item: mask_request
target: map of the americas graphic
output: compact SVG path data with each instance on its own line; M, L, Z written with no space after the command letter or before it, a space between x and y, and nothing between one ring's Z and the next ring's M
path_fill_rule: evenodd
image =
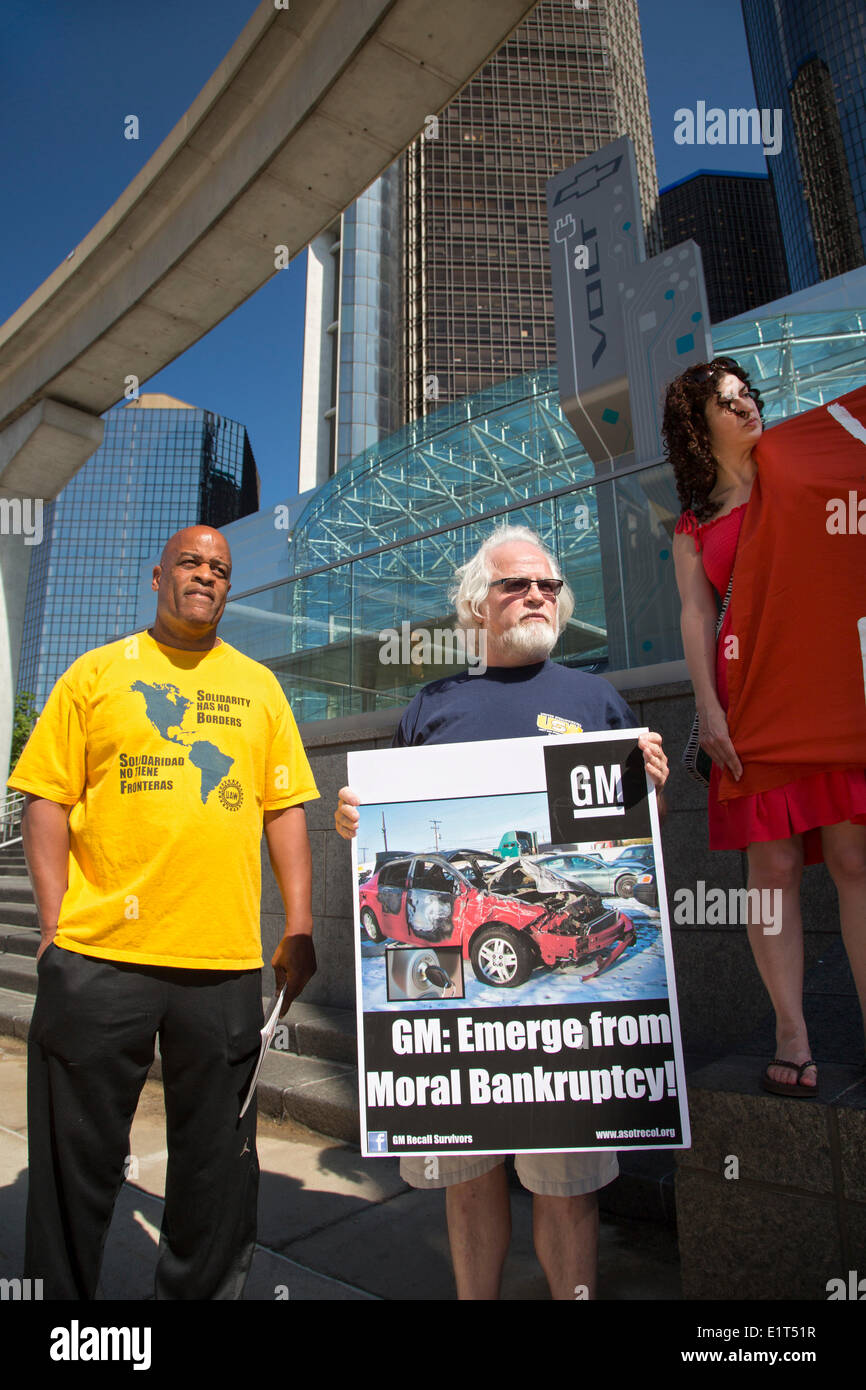
M232 767L234 760L209 740L202 739L182 728L183 721L192 702L181 694L178 687L168 683L157 683L152 686L138 679L129 687L132 691L143 695L148 719L159 735L167 741L183 746L189 750L189 761L199 770L201 779L201 800L204 805L209 795L220 783Z

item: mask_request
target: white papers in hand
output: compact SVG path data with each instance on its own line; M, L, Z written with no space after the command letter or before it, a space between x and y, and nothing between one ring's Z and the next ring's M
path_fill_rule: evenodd
M265 1022L261 1030L261 1041L259 1055L246 1097L240 1112L239 1118L243 1118L255 1092L260 1072L268 1049L275 1034L280 1017L280 1012L285 994L285 984L278 994L273 997L266 1012Z

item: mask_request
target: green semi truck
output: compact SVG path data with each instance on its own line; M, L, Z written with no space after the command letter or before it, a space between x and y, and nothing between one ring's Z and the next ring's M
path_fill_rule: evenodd
M503 858L519 857L521 855L530 855L538 852L538 840L537 833L532 831L514 829L504 833L496 850L497 854Z

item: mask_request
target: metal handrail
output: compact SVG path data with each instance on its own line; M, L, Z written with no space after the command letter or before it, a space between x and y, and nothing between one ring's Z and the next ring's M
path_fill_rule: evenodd
M0 803L0 848L21 842L21 820L24 803L24 795L19 792L9 792Z

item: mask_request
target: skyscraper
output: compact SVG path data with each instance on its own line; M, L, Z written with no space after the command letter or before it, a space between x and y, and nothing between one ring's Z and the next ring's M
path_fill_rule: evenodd
M103 444L45 510L43 543L35 549L28 581L18 690L33 693L40 708L58 677L83 651L115 639L134 626L140 565L177 529L199 523L222 526L258 509L258 474L245 428L236 422L163 395L146 394L107 414Z
M315 486L389 429L381 422L390 413L393 427L496 382L550 363L555 355L547 253L545 186L549 176L624 133L634 140L649 255L660 249L656 178L637 0L595 0L584 8L569 0L543 0L439 117L430 116L408 152L364 197L378 200L373 232L364 247L357 226L351 246L346 236L347 215L310 248L299 488ZM365 413L366 437L342 427Z
M741 0L759 108L783 110L783 145L779 154L768 159L780 217L791 286L795 291L862 265L866 259L866 110L862 94L866 85L866 22L861 4L847 0Z
M406 209L407 419L508 377L549 364L555 357L552 302L550 298L545 190L550 176L625 133L634 141L649 255L659 249L656 224L657 184L636 0L604 0L581 10L565 0L543 0L444 112L436 138L417 139L407 154Z
M787 270L772 189L767 176L702 170L660 191L659 203L665 249L691 238L700 246L711 321L717 323L782 296L789 291Z
M299 492L319 485L339 466L403 424L403 328L401 306L401 197L403 162L398 160L323 233L315 238L308 249L302 396Z

